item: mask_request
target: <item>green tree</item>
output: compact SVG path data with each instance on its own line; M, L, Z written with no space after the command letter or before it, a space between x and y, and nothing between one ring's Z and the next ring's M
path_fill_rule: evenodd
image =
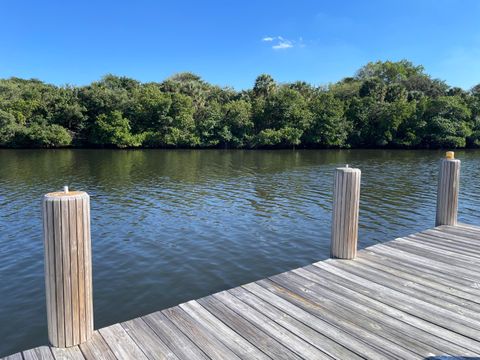
M21 126L16 123L15 117L11 114L5 111L0 110L0 146L9 146L16 133L20 130Z
M431 99L428 103L425 115L426 123L425 131L423 135L423 144L429 147L448 147L452 148L461 147L465 147L467 138L471 135L472 131L469 125L469 120L471 115L471 111L460 97L456 96L443 96L435 99Z
M136 89L134 93L134 103L132 107L132 113L130 117L133 121L132 128L137 132L154 131L161 131L170 121L170 114L172 103L172 95L162 92L158 86L154 84L147 84Z
M221 123L223 118L222 105L218 101L214 100L209 102L196 115L195 121L196 125L195 125L200 143L201 146L204 147L214 146L218 145L223 136L220 135ZM227 142L231 140L229 138Z
M414 76L424 75L424 67L420 65L418 66L405 59L397 62L385 61L370 62L358 70L356 76L357 79L365 80L371 78L378 78L383 82L388 84L402 81Z
M94 144L109 146L113 146L121 148L140 146L142 142L142 138L138 136L133 136L130 131L131 129L130 123L128 119L123 117L123 115L119 110L115 110L107 114L102 114L98 115L92 127L89 141Z
M253 95L256 97L266 97L272 95L275 91L277 87L276 83L272 76L271 76L267 74L261 74L256 78L255 83L253 89Z
M342 101L334 97L332 93L325 92L315 97L309 105L312 116L312 121L304 136L304 143L316 145L324 147L341 147L346 146L346 141L351 129L351 124L347 122L345 115L344 105Z
M251 105L244 100L236 100L225 104L222 110L223 114L223 118L220 124L221 129L219 133L220 135L220 140L224 145L238 148L239 147L244 147L251 139L251 132L253 128L253 125L251 109Z

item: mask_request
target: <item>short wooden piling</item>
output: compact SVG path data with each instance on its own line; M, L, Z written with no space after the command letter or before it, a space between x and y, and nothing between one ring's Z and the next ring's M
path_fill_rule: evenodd
M335 169L333 204L332 228L331 235L331 257L343 259L354 259L357 251L358 227L360 190L361 172L359 169L352 168L346 167Z
M435 226L446 225L457 225L458 201L460 174L460 168L461 164L460 160L454 158L454 152L448 151L444 159L441 159L438 181L437 197L436 218Z
M56 347L68 347L82 343L89 339L93 332L92 270L90 227L90 209L89 196L86 192L70 191L66 187L63 192L55 192L44 195L42 206L44 231L46 295L47 307L48 334L51 344Z

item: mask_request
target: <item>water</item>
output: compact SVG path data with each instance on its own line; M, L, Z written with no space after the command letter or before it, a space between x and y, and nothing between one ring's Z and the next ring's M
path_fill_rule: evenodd
M91 196L95 324L97 328L136 317L192 299L314 262L328 256L331 213L331 200L334 168L345 163L362 169L362 184L360 226L360 248L433 226L438 163L443 151L381 151L377 150L325 151L290 151L142 150L122 151L100 150L0 150L0 356L48 342L44 294L43 257L40 200L43 194L69 185L71 189L86 190ZM480 150L457 151L456 156L463 160L460 201L460 221L480 224Z

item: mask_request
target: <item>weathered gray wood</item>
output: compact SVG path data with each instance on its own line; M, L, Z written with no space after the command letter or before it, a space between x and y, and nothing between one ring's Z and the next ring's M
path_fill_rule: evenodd
M369 268L367 263L357 261L347 268L340 262L330 264L353 274L357 274L363 278L374 283L379 284L426 302L437 305L457 313L471 318L480 321L480 305L458 297L450 293L450 291L437 290L436 288L426 285L415 278L411 278L407 280L400 277L395 274L391 274L387 271L380 271L376 268Z
M78 345L80 342L80 305L79 291L78 293L80 279L78 269L78 245L79 243L77 233L76 199L68 199L66 211L67 219L69 221L67 237L69 235L69 250L71 282L70 284L71 288L71 339L71 343L68 343L67 346Z
M226 359L241 359L221 342L200 323L197 322L187 314L184 310L179 307L173 307L161 312L173 323L210 358L219 360Z
M51 350L56 360L84 360L85 358L82 353L79 347L77 346L72 346L74 347L66 348L58 348L52 347Z
M409 253L421 256L430 259L440 261L452 268L452 266L468 272L472 278L480 279L480 269L477 271L478 265L476 260L471 258L445 251L436 247L425 244L421 244L418 242L400 241L398 238L396 241L387 243L385 245L392 248L403 250Z
M242 337L242 336L234 331L208 311L196 301L192 301L179 305L179 306L193 318L209 329L209 331L240 357L243 359L249 359L253 360L262 359L269 359L269 357Z
M453 251L450 247L442 245L438 243L432 244L427 241L421 241L411 238L408 237L404 238L400 238L395 241L395 244L407 244L419 248L437 252L439 254L443 255L452 259L453 260L458 260L463 261L469 264L480 264L480 258L475 256L475 254L462 252L458 251ZM425 240L421 234L418 239Z
M91 283L91 275L90 234L89 227L84 225L89 223L89 195L83 192L59 192L46 194L42 206L44 223L45 275L48 331L50 343L57 347L69 347L85 341L90 337L93 331L93 313Z
M158 312L145 316L142 318L153 330L160 338L174 353L179 359L190 359L194 360L201 359L208 359L208 356L204 353L185 335L169 320L167 319L165 315L160 312Z
M452 257L444 254L432 252L432 251L412 246L409 244L399 242L395 241L383 243L367 249L370 251L380 252L394 258L400 256L408 259L412 259L416 262L428 264L430 266L434 266L442 270L441 274L445 273L446 274L457 273L460 279L464 279L471 280L475 282L480 280L480 274L474 269L470 270L471 265L467 265L466 268L464 263L458 261Z
M440 232L433 230L436 232L425 232L413 235L406 237L408 239L428 243L450 251L456 253L470 255L480 256L480 247L476 244L466 241L465 242L466 238L446 233L447 232Z
M437 199L436 218L435 226L444 225L456 225L457 221L459 187L460 175L460 160L451 158L446 158L441 160L438 181Z
M450 240L456 240L459 245L466 246L474 250L478 250L480 242L480 237L478 232L474 233L469 232L464 229L460 229L456 227L443 226L419 233L419 235L426 234L439 238L440 241L445 239Z
M111 350L118 359L130 359L147 360L147 358L143 352L120 324L114 324L114 325L98 330Z
M95 331L89 339L85 342L79 345L82 352L86 360L117 360L114 354L101 335L98 331Z
M377 347L378 343L387 344L382 339L372 336L363 329L360 329L345 319L334 315L327 310L322 304L318 304L315 308L304 308L282 298L260 286L259 284L254 283L243 286L250 292L241 292L237 289L231 290L238 293L238 297L261 310L262 303L255 299L256 296L268 304L268 308L279 308L277 312L287 314L291 316L318 333L326 336L318 340L318 335L313 338L312 344L320 348L321 350L334 357L347 358L351 359L356 358L373 358L380 359L388 357L385 352L377 351L382 347ZM390 343L391 348L389 351L393 352L396 358L411 358L413 354L400 347ZM294 332L299 334L308 333L304 331L302 332ZM363 341L368 338L369 341Z
M92 272L92 252L90 234L91 234L90 223L90 197L88 196L85 201L82 201L83 223L83 234L85 241L83 242L84 248L83 255L84 259L85 283L85 298L84 296L85 304L85 332L87 340L92 335L94 327L93 308L93 295ZM77 198L77 206L79 206L79 202Z
M212 296L211 296L196 300L204 307L236 332L240 334L251 343L273 359L301 359L301 358L281 343L272 337L266 332L248 321L221 302L218 301Z
M418 273L418 266L422 267L422 273L418 276L430 276L431 279L442 283L446 280L457 284L459 289L463 291L473 291L472 294L476 294L478 292L472 287L475 281L469 274L461 273L456 274L451 271L452 267L440 262L413 254L407 252L402 250L398 250L387 247L377 246L365 249L361 256L375 257L391 263L394 268L401 266L410 272Z
M131 338L135 341L145 354L150 360L177 360L179 359L145 322L140 317L123 323L122 325Z
M462 299L468 300L476 304L480 304L480 297L464 291L458 284L443 278L434 277L423 271L418 273L418 268L414 268L406 266L403 264L393 263L390 259L386 260L378 256L371 255L373 253L362 252L362 256L356 260L357 262L382 272L391 274L399 278L415 282L450 294Z
M429 356L436 353L446 353L442 348L442 340L436 348L421 341L431 338L430 334L403 322L396 318L387 315L352 299L348 296L343 296L330 289L323 287L319 284L313 283L296 274L290 272L284 276L280 275L275 277L275 281L271 280L261 280L256 283L280 297L313 314L323 314L327 312L337 316L337 323L345 322L355 324L360 331L359 339L363 339L366 343L371 344L367 339L371 336L383 337L388 341L401 346L406 350L413 352L423 357ZM371 345L380 346L377 341L373 341ZM469 352L460 347L461 353ZM391 349L390 346L385 345L383 349ZM448 345L445 349L451 350ZM338 326L345 329L346 327ZM355 334L359 333L358 329Z
M329 359L335 353L344 353L349 354L349 358L361 358L336 343L323 334L318 328L322 328L326 325L319 319L314 317L307 313L301 312L303 310L299 309L300 314L296 318L290 313L285 312L266 302L249 291L240 287L227 291L244 303L253 308L277 323L311 345L309 348L305 347L304 352L300 354L303 358ZM305 325L305 317L312 326Z
M268 317L234 297L234 296L226 292L221 292L216 294L212 295L215 299L224 303L228 307L251 322L256 326L263 330L271 337L275 339L303 358L325 358L324 354L294 333L279 325Z
M359 292L370 294L374 291L377 298L390 305L407 311L414 315L430 321L452 330L458 332L475 339L480 339L480 323L466 316L451 311L447 306L443 307L425 301L405 294L396 290L392 289L385 284L379 284L367 280L360 276L344 270L335 265L324 262L325 263L316 263L315 266L332 273L352 283L355 283Z
M378 244L360 251L354 261L330 259L226 291L143 317L101 329L82 345L67 348L41 347L12 355L8 359L89 359L267 359L350 359L361 358L424 359L436 356L480 357L480 270L480 227L466 225L450 226L445 225L382 244ZM63 342L81 340L87 337L87 329L74 330L92 309L89 304L75 306L76 299L91 293L91 281L76 281L72 274L83 272L85 278L91 275L91 269L79 265L91 263L90 244L80 246L77 240L89 232L89 221L72 221L88 213L88 206L68 200L67 207L58 201L43 205L45 248L52 248L59 240L60 261L46 252L47 303L51 304L46 319L58 327L49 327L49 336L65 337ZM71 321L71 333L59 334L58 326ZM55 311L66 308L65 302L71 302L71 308L60 317ZM57 284L63 288L69 284L72 291L57 294ZM66 267L63 255L71 257ZM64 222L72 231L65 231ZM71 279L64 279L68 270Z
M410 314L410 313L396 308L377 299L375 290L366 295L357 291L357 285L344 281L338 281L338 277L313 266L308 266L303 268L299 269L273 277L272 280L283 286L288 287L288 283L282 279L288 276L288 280L294 283L297 282L299 286L303 286L306 292L311 291L318 293L328 289L324 294L341 303L351 307L359 306L367 314L377 313L382 314L379 318L391 324L394 328L404 330L406 334L410 334L430 345L436 348L441 349L442 342L446 344L442 351L451 354L455 351L458 354L468 353L473 354L480 354L480 343L450 330L446 329L431 322ZM303 281L297 279L303 277ZM305 279L309 281L305 284Z
M465 269L451 266L432 258L428 258L400 249L395 249L385 244L380 244L365 250L378 255L385 256L395 262L401 262L416 267L420 266L423 270L436 275L440 278L447 278L453 281L458 281L463 287L464 291L472 291L476 293L478 286L474 285L480 280L474 276L473 277L471 272Z
M472 245L478 245L480 241L480 236L479 231L472 228L467 228L459 225L453 226L442 225L444 226L439 226L434 228L425 230L417 234L432 233L436 236L442 237L442 234L447 236L453 234L463 239L461 240ZM416 235L415 233L411 235Z
M4 360L23 360L22 354L21 352L19 353L13 354L5 357L1 359Z
M460 228L467 230L469 230L476 231L479 235L480 233L480 226L475 225L471 224L461 223L457 222L457 223L455 226L455 227Z
M55 360L51 351L49 347L45 346L42 346L37 348L29 350L23 352L23 356L24 360Z
M345 167L335 169L332 218L331 241L331 256L335 258L346 259L352 259L356 257L357 248L360 187L361 171L357 169Z

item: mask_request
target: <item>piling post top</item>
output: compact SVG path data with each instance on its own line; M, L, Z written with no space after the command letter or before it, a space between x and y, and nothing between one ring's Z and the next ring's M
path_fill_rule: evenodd
M58 191L45 194L43 198L45 202L46 201L56 201L72 199L80 199L89 198L89 196L86 192L82 191L69 191L68 187L66 185L63 190L64 191Z
M357 168L353 168L346 164L345 166L336 168L336 171L344 172L359 173L361 172L361 170Z
M460 162L460 160L455 158L455 153L452 151L447 151L444 158L442 158L442 162L443 161Z

